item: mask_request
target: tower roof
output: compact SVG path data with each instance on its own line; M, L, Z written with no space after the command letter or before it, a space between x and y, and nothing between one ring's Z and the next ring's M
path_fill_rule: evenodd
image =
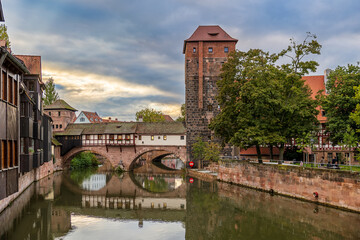
M56 100L54 103L53 103L49 105L44 107L45 110L66 110L75 111L73 112L77 111L76 109L72 107L67 103L63 100L61 99Z
M187 42L210 41L211 42L225 42L223 41L230 42L237 42L238 40L234 38L233 38L223 30L220 26L216 25L212 25L210 26L199 26L191 36L191 37L185 40L184 39L184 44L183 53L185 53L186 45Z

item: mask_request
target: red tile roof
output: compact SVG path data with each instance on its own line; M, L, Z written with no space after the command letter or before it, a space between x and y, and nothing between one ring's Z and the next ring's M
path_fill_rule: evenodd
M102 118L95 112L82 111L82 112L88 119L91 123L98 123L102 122Z
M186 43L187 42L207 41L216 42L225 42L223 41L230 42L237 42L238 40L232 37L224 31L221 27L217 25L212 25L214 26L199 26L191 36L191 37L185 40L184 39L184 44L183 53L185 53Z
M306 84L311 88L312 92L312 98L315 99L315 97L320 90L323 90L325 95L325 79L324 75L321 75L317 76L304 76L303 79L305 80L305 84ZM326 118L327 117L323 116L322 117L321 108L319 107L317 108L320 112L317 117L317 118L321 123L326 122Z
M243 149L240 151L240 155L250 156L253 155L257 155L256 147L251 147L245 150ZM260 150L263 156L264 155L270 155L270 149L267 147L261 147ZM273 154L275 155L279 155L279 149L277 147L273 147Z
M22 55L21 55L16 55L14 56L24 62L25 66L27 67L31 74L36 74L40 76L40 80L42 80L41 63L41 56Z
M164 117L166 122L173 122L174 120L170 117L172 116L166 115L163 114Z

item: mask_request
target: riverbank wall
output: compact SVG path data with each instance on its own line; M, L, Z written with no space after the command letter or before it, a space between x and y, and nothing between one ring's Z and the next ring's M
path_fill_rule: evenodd
M281 165L273 165L245 162L233 164L221 165L218 168L218 180L258 189L272 192L296 198L353 211L360 213L360 173L354 172L325 169L305 168L295 166Z
M20 175L18 183L18 191L10 196L1 200L0 201L0 213L8 206L23 192L34 182L35 182L53 173L54 171L54 166L52 161L48 161L50 162L45 162L44 164L37 168L32 170L29 172L23 174L19 173Z

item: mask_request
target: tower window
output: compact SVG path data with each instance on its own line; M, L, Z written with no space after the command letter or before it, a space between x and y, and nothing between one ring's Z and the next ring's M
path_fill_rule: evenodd
M193 48L193 53L196 53L196 47Z
M211 47L209 47L208 50L209 53L213 53L213 48Z
M325 117L326 115L325 111L323 109L321 112L322 117Z
M229 48L228 47L224 47L224 52L227 53L229 52Z
M59 112L58 110L58 116L62 115L61 114L60 110Z
M212 105L208 105L207 107L208 111L213 111L213 106Z

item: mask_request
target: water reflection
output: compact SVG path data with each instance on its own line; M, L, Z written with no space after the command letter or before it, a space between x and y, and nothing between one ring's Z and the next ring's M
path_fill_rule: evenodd
M182 177L178 175L156 175L140 174L136 174L135 173L134 178L137 183L141 185L141 187L151 192L158 193L167 192L172 191L180 187L184 182Z
M47 239L148 239L311 239L360 239L360 214L355 214L282 197L223 183L196 180L191 184L176 175L116 175L96 172L89 175L85 172L83 177L78 174L74 177L68 174L58 174L52 178L46 178L32 185L8 208L0 216L0 239L18 240Z

